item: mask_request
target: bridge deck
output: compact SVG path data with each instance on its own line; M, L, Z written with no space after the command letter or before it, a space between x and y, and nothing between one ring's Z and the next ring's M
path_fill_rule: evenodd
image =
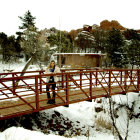
M32 112L34 111L31 107L24 103L21 99L16 99L18 100L12 100L0 102L0 107L5 109L1 109L0 111L0 115L1 117L12 116L16 115L17 113ZM54 104L47 104L47 98L46 93L44 93L39 95L39 104L40 110L42 110L52 108L54 107L66 105L60 98L56 97L56 103ZM86 95L81 92L81 90L72 90L74 91L69 91L69 104L70 104L83 101L89 100ZM104 89L100 88L93 88L92 91L92 96L90 100L93 99L103 97L107 97L107 94ZM119 87L118 86L114 86L112 89L112 94L110 95L123 94ZM36 104L35 105L36 98L35 100L35 96L30 97L24 98L27 102L35 102L33 103L30 104L35 108ZM66 100L66 96L65 92L58 92L59 96ZM135 87L131 85L128 92L135 91ZM88 89L84 89L88 96L90 96L90 90ZM9 108L7 108L9 106L11 107ZM107 86L106 89L108 90ZM13 106L12 109L11 106L12 106Z

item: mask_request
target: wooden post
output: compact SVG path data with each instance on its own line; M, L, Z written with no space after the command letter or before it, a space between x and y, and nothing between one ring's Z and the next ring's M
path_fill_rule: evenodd
M83 70L80 70L80 87L82 87L82 74L81 71Z
M121 70L120 81L121 86L122 84L122 72Z
M66 74L66 99L67 105L64 107L69 107L69 81L68 74Z
M127 92L127 84L128 72L129 71L125 70L124 81L124 94L128 93Z
M90 97L92 100L92 72L90 72Z
M96 80L96 85L97 87L97 83L98 79L97 81L98 77L98 73L96 69L96 78L95 76Z
M111 72L113 71L109 70L109 87L108 85L109 89L108 90L109 96L111 96Z
M62 90L64 87L64 79L63 70L61 70L62 74Z
M130 84L131 86L133 82L132 78L133 70L131 70L130 73Z
M139 93L140 90L140 70L137 70L137 87Z
M13 91L13 95L15 95L16 86L15 85L14 72L12 75L13 81L12 79Z
M41 71L39 71L39 75L40 79L39 77L40 90L40 95L42 92L42 83L41 79L42 79L41 75Z
M38 86L38 76L35 76L35 99L36 105L36 109L39 110L39 99Z
M61 55L59 53L58 55L58 64L61 69L62 66Z

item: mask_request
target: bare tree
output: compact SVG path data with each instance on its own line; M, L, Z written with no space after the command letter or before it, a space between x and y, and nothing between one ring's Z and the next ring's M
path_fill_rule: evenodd
M112 106L112 101L111 97L107 98L109 99L109 109L110 117L112 121L113 126L116 132L118 137L119 137L120 140L124 140L123 139L119 131L117 126L116 125L114 117L114 113L112 112L114 112Z
M118 107L120 108L115 109L114 104L114 102L111 97L107 98L109 99L109 111L110 117L112 121L112 124L114 128L119 139L119 140L123 140L123 138L121 132L118 127L115 120L116 118L117 110L118 110L123 107L125 109L126 113L126 119L125 117L126 122L126 126L124 140L127 140L128 138L129 131L130 119L132 119L133 114L135 105L135 102L132 102L132 106L131 107L128 103L128 96L127 99L127 105L122 105Z

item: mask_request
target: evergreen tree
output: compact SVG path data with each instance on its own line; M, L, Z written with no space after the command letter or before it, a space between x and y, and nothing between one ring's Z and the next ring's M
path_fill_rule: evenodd
M123 35L124 35L126 39L127 45L125 49L126 53L126 57L129 64L131 64L133 70L134 65L140 66L140 34L138 34L136 30L130 29L126 29L128 30L124 31Z
M1 53L3 57L3 60L7 62L11 61L15 61L20 55L21 49L19 42L16 40L15 36L11 36L9 37L4 33L0 33L0 39Z
M28 10L24 15L24 17L19 16L19 18L20 18L22 22L22 26L19 26L19 29L25 30L29 29L27 30L36 30L37 29L35 25L35 20L36 18L32 16L31 12Z
M39 31L38 33L34 20L37 19L31 15L30 11L27 11L24 16L25 17L18 17L23 21L22 26L18 26L20 27L18 28L23 30L22 32L18 32L19 38L21 43L20 43L23 50L26 55L28 61L27 62L22 71L23 73L19 76L23 76L24 74L24 73L32 62L36 62L36 63L40 64L40 60L41 57L43 53L42 44L43 44L39 37L40 37ZM17 86L19 81L19 79L16 84ZM38 65L40 66L42 65Z
M94 36L90 33L86 31L81 31L81 33L80 31L75 39L75 43L81 50L82 53L84 50L85 54L87 52L93 52L94 51L95 52L96 51L95 46L95 40Z
M140 66L140 41L136 40L131 40L130 44L128 45L127 46L126 50L126 54L129 64L131 64L133 70L134 65Z
M136 30L130 29L126 29L128 30L124 31L123 35L125 36L126 40L130 40L134 39L135 40L139 40L140 42L140 34L138 34Z
M114 27L110 32L109 30L108 36L106 42L106 46L105 46L106 48L105 49L110 60L110 64L116 67L122 67L122 62L124 62L124 53L123 49L124 45L124 40L121 33L118 29L114 29Z
M99 51L104 52L105 51L104 48L106 38L107 34L107 31L106 31L102 29L98 28L93 31L93 35L95 38L95 49L97 53Z
M72 48L71 50L72 45L71 41L67 32L57 31L57 32L58 33L52 34L47 38L47 42L51 44L49 45L52 46L57 45L58 46L56 50L61 53L61 52L66 53L67 52L71 52Z
M8 45L7 42L8 38L7 40L7 35L6 34L2 32L1 34L0 32L0 43L1 53L4 61L5 59L6 61L6 46Z
M32 16L31 12L29 11L27 11L24 15L24 17L20 17L19 15L19 19L20 18L22 22L22 26L19 26L19 29L24 30L21 32L17 32L19 39L21 43L22 48L25 54L26 54L26 58L28 58L25 60L29 60L29 58L32 58L32 61L34 58L34 61L38 59L41 55L42 51L42 44L41 40L39 40L40 35L38 31L37 32L37 27L35 25L35 21L34 21L36 18Z
M6 48L6 53L5 51L6 55L6 61L9 62L13 60L16 56L16 52L15 43L15 37L14 36L10 36L9 38L8 36Z

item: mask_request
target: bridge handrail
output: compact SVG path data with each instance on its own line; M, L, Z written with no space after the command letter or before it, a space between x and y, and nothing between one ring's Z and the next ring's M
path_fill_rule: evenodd
M64 72L53 74L42 74L32 75L26 76L28 75L25 76L11 77L0 78L1 81L6 80L12 80L17 79L15 80L24 79L22 78L26 79L36 77L40 77L40 76L42 77L45 76L43 77L52 76L60 75L73 74L88 73L93 72L105 72L109 71L107 72L111 71L115 71L113 72L119 71L123 71L121 72L125 71L123 72L130 71L140 71L140 69L131 69L125 70L127 69L121 70L107 69L103 70L93 70L85 71L71 72ZM34 72L44 72L42 71L31 71ZM11 73L9 74L13 74L15 73ZM29 73L31 73L30 71Z
M63 73L63 71L67 71L78 70L86 70L91 71L89 70L96 71L101 71L99 70L103 71L101 70L105 71L103 70L108 71L110 70L115 71L135 71L140 70L140 69L96 69L92 68L84 69L85 68L79 69L64 69L62 68L60 69ZM37 71L32 71L18 72L14 72L4 73L0 73L0 75L5 75L16 74L29 73L38 73L36 72L41 73L45 72L45 70L35 70Z

